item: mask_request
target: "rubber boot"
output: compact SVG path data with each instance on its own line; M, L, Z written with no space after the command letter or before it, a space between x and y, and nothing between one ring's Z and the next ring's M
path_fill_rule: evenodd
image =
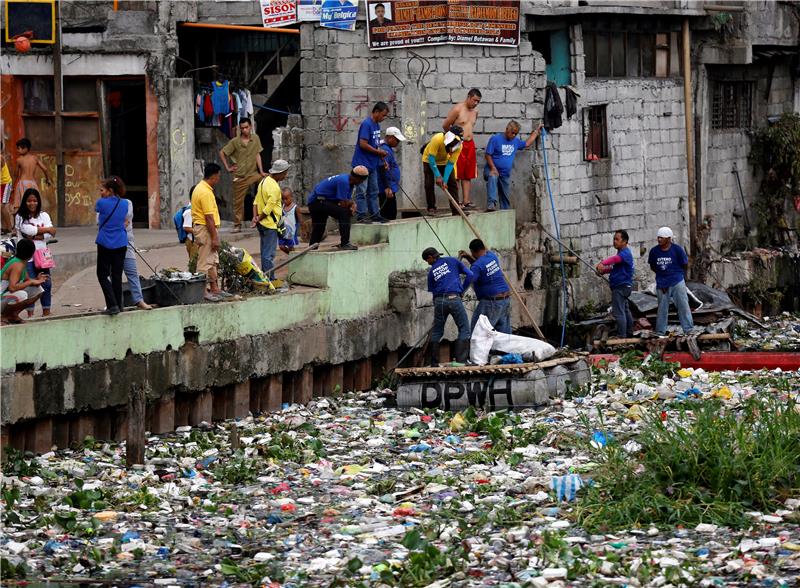
M455 345L455 358L458 363L467 364L469 359L470 347L470 339L464 339L462 340L456 340Z
M439 367L439 359L440 345L437 341L437 343L431 343L430 348L431 356L430 367Z

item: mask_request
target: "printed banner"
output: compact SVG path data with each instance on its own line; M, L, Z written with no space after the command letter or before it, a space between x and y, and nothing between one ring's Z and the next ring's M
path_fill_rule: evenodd
M260 0L261 8L261 18L264 27L279 27L297 22L297 0Z
M321 18L321 7L324 0L299 0L297 4L297 20L303 22L310 21L319 22Z
M358 9L358 0L324 0L321 7L320 24L323 27L354 31Z
M391 0L377 1L367 0L367 24L369 49L376 50L425 45L452 44L489 45L515 47L519 45L520 31L520 0Z

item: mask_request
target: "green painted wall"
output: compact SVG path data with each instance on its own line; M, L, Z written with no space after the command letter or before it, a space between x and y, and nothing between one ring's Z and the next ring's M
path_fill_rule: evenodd
M299 288L284 294L252 298L239 302L169 307L146 312L140 311L123 313L115 317L98 316L61 318L5 327L0 331L0 365L3 371L14 371L17 364L30 362L38 369L44 364L49 368L83 364L85 353L91 361L123 358L129 349L134 353L142 354L180 347L184 342L184 329L191 326L199 330L199 343L230 340L245 336L274 332L302 324L355 318L387 308L389 300L388 278L392 272L427 269L427 265L420 257L421 251L430 245L444 250L429 226L423 220L413 219L382 225L354 225L351 238L361 249L353 252L317 252L306 255L290 267L293 282L318 288L314 290ZM489 248L511 250L515 244L515 219L513 210L471 215L470 219L484 238ZM473 235L459 216L428 219L450 253L456 255L459 249L466 249Z

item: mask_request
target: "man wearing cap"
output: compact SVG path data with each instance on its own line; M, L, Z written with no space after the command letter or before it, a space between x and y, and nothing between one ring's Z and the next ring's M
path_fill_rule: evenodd
M511 334L510 298L511 294L510 287L506 281L500 266L500 260L494 252L488 251L484 243L479 239L474 239L469 243L470 255L463 250L459 252L459 258L465 258L471 265L471 270L474 277L473 288L479 301L478 305L473 313L471 324L473 330L481 314L485 315L495 330L502 333Z
M401 172L395 156L394 149L402 142L406 141L405 137L397 127L390 127L386 130L385 137L379 147L386 152L385 165L379 167L379 185L380 213L386 220L395 220L397 216L396 194L399 190Z
M370 223L374 221L381 222L387 222L380 214L379 205L379 192L378 169L383 163L383 159L387 154L385 150L379 148L381 137L380 123L389 115L389 106L384 102L379 101L374 105L371 115L363 120L360 124L355 148L351 163L353 167L364 166L369 172L368 179L356 188L357 222Z
M350 172L329 177L316 185L307 199L309 211L312 221L312 230L308 245L321 243L329 216L337 219L340 233L340 241L339 250L358 250L357 246L350 243L350 230L351 226L350 217L356 212L356 204L352 199L353 188L366 181L370 173L365 166L356 166Z
M658 307L656 327L656 333L661 336L665 335L668 324L668 316L670 300L675 303L680 323L685 335L694 328L685 281L685 272L688 267L688 256L682 247L672 242L673 232L669 227L660 227L657 233L658 245L652 248L649 253L648 262L656 277L656 289L658 300Z
M431 366L438 366L439 348L448 316L452 316L458 329L458 338L455 344L455 353L456 361L466 364L469 354L470 329L467 315L462 302L462 295L468 288L474 278L473 273L460 261L452 257L444 257L433 247L428 247L422 253L422 259L428 263L430 267L428 274L428 290L433 294L434 312L434 322L431 333ZM461 274L466 277L462 283Z
M424 176L424 182L427 205L427 212L436 213L436 200L434 185L438 185L444 190L446 185L446 189L454 199L458 201L458 185L453 171L462 149L462 139L463 129L456 125L452 125L449 131L434 134L423 150L422 157ZM451 212L457 216L458 212L450 202Z
M278 228L282 213L282 195L279 183L287 177L290 164L284 160L276 160L269 169L269 173L259 184L253 204L253 227L257 227L260 237L261 268L270 280L274 280L274 272L271 271L274 266L274 257L277 249L279 234Z

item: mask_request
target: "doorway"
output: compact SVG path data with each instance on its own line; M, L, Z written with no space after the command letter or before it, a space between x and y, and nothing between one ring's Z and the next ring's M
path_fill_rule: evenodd
M106 169L108 175L118 175L126 185L126 196L133 203L134 219L134 227L148 228L148 178L145 81L143 78L124 80L105 80L105 110L107 134Z

